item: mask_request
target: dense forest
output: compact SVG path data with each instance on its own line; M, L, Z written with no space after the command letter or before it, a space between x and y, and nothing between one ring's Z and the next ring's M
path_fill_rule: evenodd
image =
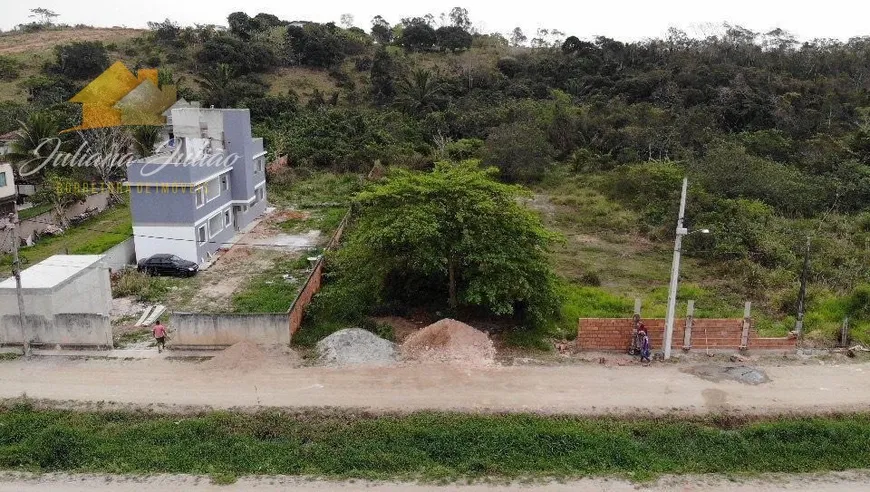
M227 28L211 26L182 27L169 20L150 24L150 31L120 42L74 42L54 47L35 71L22 56L0 56L0 79L25 91L26 99L0 101L0 133L18 128L20 121L37 139L77 122L76 108L63 102L117 58L132 68L161 67L161 82L178 84L181 96L217 107L247 107L272 156L287 156L291 167L360 172L375 163L419 170L431 169L436 161L476 159L499 170L499 179L541 191L560 185L590 190L609 207L598 221L588 220L588 206L563 196L559 205L574 211L590 232L643 238L664 244L673 237L680 182L685 175L691 180L687 221L714 233L688 237L685 252L736 295L762 302L776 318L794 314L797 286L808 236L811 244L810 295L820 305L834 298L830 322L844 315L870 319L870 193L870 37L800 42L784 30L760 33L725 24L719 33L699 40L672 28L665 38L633 42L544 29L529 37L517 29L506 35L477 31L466 10L458 7L440 16L407 17L393 24L378 15L364 31L346 16L339 25L284 20L269 14L231 13ZM596 286L607 282L606 270L566 276L568 282ZM52 27L33 23L19 28L38 32ZM290 178L272 175L274 183Z

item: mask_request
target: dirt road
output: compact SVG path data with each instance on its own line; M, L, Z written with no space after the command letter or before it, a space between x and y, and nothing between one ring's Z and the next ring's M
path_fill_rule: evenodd
M72 360L64 358L39 358L29 361L23 360L0 362L0 399L26 395L31 398L83 402L115 402L125 405L159 409L190 405L217 408L244 407L302 407L321 406L367 408L376 411L451 410L599 414L635 413L639 410L653 414L736 412L742 414L799 413L866 410L870 401L870 364L764 367L771 381L753 386L731 381L712 382L687 373L682 365L656 365L652 367L606 367L593 364L562 366L522 366L473 369L447 365L402 365L394 367L343 368L266 366L251 372L213 372L196 363L161 360Z
M254 477L242 478L233 485L213 485L208 478L183 475L164 475L127 477L114 475L80 475L58 474L33 475L10 472L0 472L0 492L38 491L87 492L97 489L109 489L120 492L141 492L154 491L169 492L190 490L224 492L248 490L267 491L291 490L302 492L349 491L364 490L368 492L443 492L447 490L465 492L489 492L500 490L558 492L590 491L603 492L634 492L638 490L653 492L675 491L690 492L765 492L780 491L803 492L854 492L866 490L870 475L866 472L852 471L817 475L803 475L767 474L751 479L727 478L712 476L693 476L665 477L652 484L639 485L624 480L591 478L557 483L530 484L506 483L463 485L428 485L401 483L360 481L337 482L288 477Z

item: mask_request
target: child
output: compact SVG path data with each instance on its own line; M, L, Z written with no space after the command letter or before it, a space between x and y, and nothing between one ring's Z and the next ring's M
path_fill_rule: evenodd
M650 363L651 350L649 338L647 330L644 324L640 323L638 326L638 336L640 339L639 347L640 351L640 361Z
M161 353L165 346L166 329L159 319L158 319L154 326L152 331L157 343L158 352Z

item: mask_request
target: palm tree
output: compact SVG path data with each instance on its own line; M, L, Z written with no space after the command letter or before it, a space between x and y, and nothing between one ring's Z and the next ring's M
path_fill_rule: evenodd
M203 91L204 99L207 104L222 108L229 107L233 100L233 89L236 84L235 71L228 65L223 63L205 72L203 77L197 80Z
M17 132L18 138L11 145L11 151L7 157L19 164L17 171L20 176L28 176L42 170L45 160L57 150L63 150L65 142L59 136L60 129L57 119L47 113L36 112L29 115L25 121L19 121L20 127Z
M410 77L405 77L399 84L399 95L396 102L404 111L414 114L423 114L437 108L438 101L444 87L434 74L428 70L422 69L416 69L411 73Z
M133 147L139 157L147 157L153 155L161 135L161 127L150 125L136 126L132 132Z

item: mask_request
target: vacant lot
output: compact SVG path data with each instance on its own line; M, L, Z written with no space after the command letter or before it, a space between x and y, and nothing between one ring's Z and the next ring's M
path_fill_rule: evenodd
M30 53L48 50L56 45L68 43L75 41L91 41L114 42L126 40L142 34L149 31L136 29L120 28L76 28L70 29L45 30L38 33L8 33L0 35L0 54L6 55L20 53Z

